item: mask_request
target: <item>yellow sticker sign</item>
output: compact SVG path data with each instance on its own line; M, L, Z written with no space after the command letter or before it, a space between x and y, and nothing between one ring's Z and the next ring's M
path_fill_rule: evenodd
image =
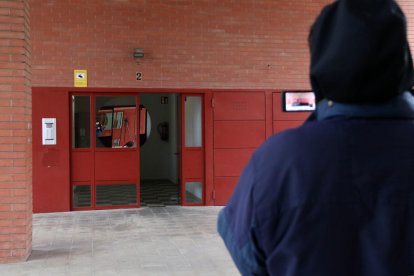
M87 70L74 70L74 86L77 87L87 87Z

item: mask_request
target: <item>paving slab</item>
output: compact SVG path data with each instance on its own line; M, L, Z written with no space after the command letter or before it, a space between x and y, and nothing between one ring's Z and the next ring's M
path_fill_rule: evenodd
M80 275L91 276L112 275L116 276L133 275L153 276L200 275L224 275L231 276L239 274L216 231L217 214L222 207L192 207L168 206L166 207L145 207L137 209L128 209L38 214L33 214L33 247L32 254L26 262L10 264L0 264L0 276L41 276Z

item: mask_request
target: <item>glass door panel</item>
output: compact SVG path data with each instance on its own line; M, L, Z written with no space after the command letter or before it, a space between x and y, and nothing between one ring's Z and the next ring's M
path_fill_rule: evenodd
M72 188L72 207L75 208L89 208L92 206L91 189L91 185L73 185Z
M202 182L186 182L185 185L185 193L186 201L184 201L188 204L192 204L196 203L201 204L203 201L203 186Z
M185 146L188 147L202 147L202 98L199 96L187 96L185 99Z
M72 96L72 148L90 148L90 96Z
M136 118L137 114L136 107L136 96L97 96L95 103L96 117L95 115L96 138L96 148L133 148L137 147L137 141Z
M137 185L133 183L129 184L121 183L114 184L96 184L96 206L121 206L119 205L125 206L129 205L136 206L137 204Z

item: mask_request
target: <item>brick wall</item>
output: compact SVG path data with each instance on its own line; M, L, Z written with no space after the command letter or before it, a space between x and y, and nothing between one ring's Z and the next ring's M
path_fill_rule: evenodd
M32 8L32 24L33 50L33 86L73 86L73 69L88 69L89 86L94 87L218 88L308 88L308 59L307 38L309 26L320 9L329 0L278 0L230 1L212 0L145 1L141 0L90 0L86 1L74 0L30 0ZM132 57L134 47L144 48L145 58L136 63ZM138 82L134 79L136 71L143 72L143 81Z
M414 1L410 0L398 0L397 2L399 3L405 14L408 20L408 35L412 52L414 53Z
M31 192L31 109L30 40L29 4L27 0L14 0L12 1L0 1L0 262L11 262L23 260L30 254L31 244L32 197Z
M256 89L295 88L308 88L308 60L307 37L309 27L323 5L332 1L324 0L275 0L235 1L209 0L148 1L140 0L90 0L86 1L74 0L30 0L32 4L32 26L33 48L33 86L73 86L73 69L87 69L89 74L89 86L96 87L218 88L251 88ZM145 58L136 63L132 57L133 47L144 48ZM410 16L414 17L414 8L411 0L399 0ZM134 75L138 71L143 72L143 81L137 82ZM414 34L411 30L411 39L414 40Z

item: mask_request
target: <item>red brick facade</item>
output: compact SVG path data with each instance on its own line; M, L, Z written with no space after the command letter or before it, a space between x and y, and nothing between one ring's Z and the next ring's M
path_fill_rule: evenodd
M12 262L26 259L31 250L32 220L31 166L31 157L32 153L31 142L31 59L30 32L29 9L28 0L16 0L12 1L0 1L0 128L0 262Z
M73 86L73 69L87 69L89 74L89 87L115 87L200 88L268 89L280 88L301 89L309 88L308 77L308 55L307 38L309 27L316 15L324 4L331 2L327 0L284 0L230 1L208 0L153 1L131 0L120 1L110 0L100 1L94 0L84 1L76 0L58 1L31 0L34 18L42 18L32 22L33 44L33 86ZM137 63L132 57L132 52L135 47L143 48L146 56ZM410 0L399 0L407 12L414 15L414 7ZM143 81L137 82L134 75L138 71L143 72ZM414 40L414 32L410 35Z
M308 88L307 65L308 56L307 37L309 27L316 14L327 0L237 1L204 0L156 1L143 1L139 0L119 1L110 0L102 1L93 0L87 1L53 1L31 0L33 18L42 18L32 22L33 44L33 86L73 86L73 69L87 69L89 74L88 79L90 87L145 87L168 88L232 88L243 89ZM145 57L137 63L132 57L134 47L144 48ZM138 83L135 79L135 71L143 72L143 81Z
M397 1L401 6L408 20L408 34L412 52L414 52L413 49L414 51L414 1L410 0L397 0Z
M109 88L170 88L265 89L309 89L307 36L310 25L323 5L332 1L324 0L256 0L252 1L188 0L146 1L142 0L5 0L0 3L0 262L20 261L26 258L31 250L31 218L32 214L31 173L31 86L73 87L73 69L87 69L89 87ZM414 43L414 3L410 0L399 0L410 21L410 40ZM132 58L132 52L135 47L143 48L146 56L137 62ZM142 72L143 80L138 82L134 79L137 71ZM29 1L31 9L29 17Z

